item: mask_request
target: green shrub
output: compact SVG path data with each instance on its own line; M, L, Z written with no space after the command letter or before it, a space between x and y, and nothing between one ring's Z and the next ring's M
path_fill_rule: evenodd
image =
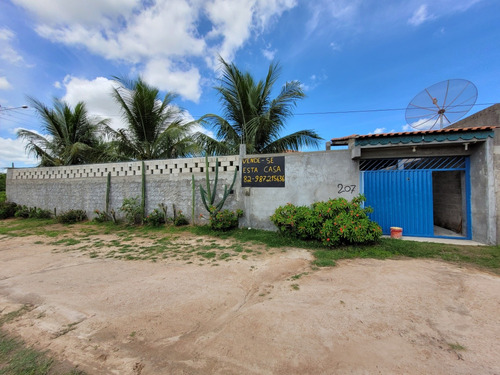
M6 197L6 192L4 191L0 191L0 203L2 203L6 201L7 200Z
M174 220L174 225L177 226L181 226L188 225L189 223L188 219L186 218L182 212L183 211L180 211L175 215Z
M160 226L166 223L165 213L162 210L158 209L154 209L149 215L148 214L144 220L144 221L146 225L154 226L155 227Z
M14 216L20 218L29 218L30 216L30 208L24 205L21 205L17 206Z
M238 227L239 218L243 216L243 211L239 209L236 212L225 209L223 210L211 212L210 219L209 217L210 228L215 230L226 231Z
M87 215L85 211L83 210L77 210L73 209L65 212L57 216L57 221L61 223L68 224L70 224L87 220Z
M134 197L132 198L125 198L120 209L121 211L125 213L125 218L129 224L142 224L142 209L141 204L138 197Z
M96 216L93 219L93 221L98 222L104 222L111 221L112 218L111 217L107 212L98 210L97 209L93 211Z
M361 195L349 202L343 198L331 199L327 201L314 203L311 207L295 206L290 203L277 208L271 217L271 221L276 225L282 234L304 239L321 241L324 245L332 247L342 244L363 244L377 241L382 236L382 230L378 224L370 220L367 214L371 212L371 208L362 208L362 202L366 199Z
M4 202L0 202L0 219L6 219L12 217L14 217L16 211L17 205L16 203L12 202L2 201Z
M23 205L21 206L17 206L16 209L14 216L20 218L30 218L43 219L47 219L52 217L52 212L49 210L47 210L35 207L30 207Z

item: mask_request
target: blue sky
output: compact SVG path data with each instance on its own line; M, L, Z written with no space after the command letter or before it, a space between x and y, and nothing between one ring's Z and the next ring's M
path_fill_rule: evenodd
M24 128L41 132L40 122L33 109L9 109L27 104L27 94L49 105L53 97L62 98L72 105L84 100L92 114L110 118L114 127L122 126L119 111L110 95L113 76L141 76L148 82L162 89L179 93L176 104L185 110L187 118L197 118L207 113L221 114L220 104L213 88L217 83L217 55L233 62L242 70L250 71L256 78L264 78L271 61L278 61L283 69L276 90L287 81L300 80L308 97L298 103L295 116L288 122L286 133L312 128L326 140L347 135L407 130L404 110L348 113L324 113L374 109L404 109L422 89L444 80L460 78L473 82L478 88L477 104L499 102L500 80L500 2L496 0L379 1L375 0L168 0L1 0L0 7L0 167L36 165L37 161L24 153L24 144L15 135L17 129ZM476 105L469 115L488 106Z

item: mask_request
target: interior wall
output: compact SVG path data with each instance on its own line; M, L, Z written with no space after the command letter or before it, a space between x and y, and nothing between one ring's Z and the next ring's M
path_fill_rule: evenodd
M465 227L465 216L463 211L464 203L463 205L462 175L463 171L437 171L432 173L433 195L433 205L434 225L451 230L459 234L463 234Z

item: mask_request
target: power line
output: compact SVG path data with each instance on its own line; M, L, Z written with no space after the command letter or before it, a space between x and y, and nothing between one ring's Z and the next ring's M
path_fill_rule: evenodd
M360 113L381 112L396 111L404 111L408 108L389 108L387 109L376 109L356 110L338 111L316 112L295 113L294 115L314 115L335 114L339 114ZM473 105L476 106L482 106L498 104L496 103L480 103ZM459 106L460 105L456 105L455 107Z

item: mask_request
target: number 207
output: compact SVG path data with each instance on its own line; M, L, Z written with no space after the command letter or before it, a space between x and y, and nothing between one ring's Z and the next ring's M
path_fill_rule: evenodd
M357 185L348 185L338 184L337 187L339 188L338 193L338 194L345 193L349 193L353 194L355 190L356 186Z

